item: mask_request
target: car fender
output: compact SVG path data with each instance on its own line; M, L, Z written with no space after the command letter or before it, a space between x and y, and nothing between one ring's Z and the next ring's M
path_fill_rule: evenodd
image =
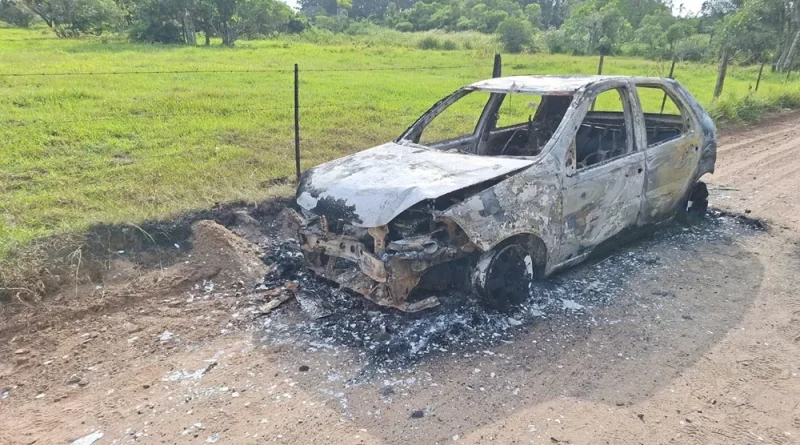
M545 156L541 161L499 183L468 198L444 211L442 216L450 219L460 226L472 243L485 252L490 250L507 239L522 234L535 236L543 242L548 252L547 261L551 262L550 255L557 247L560 239L562 226L562 191L557 161L551 156ZM544 269L550 270L550 263Z

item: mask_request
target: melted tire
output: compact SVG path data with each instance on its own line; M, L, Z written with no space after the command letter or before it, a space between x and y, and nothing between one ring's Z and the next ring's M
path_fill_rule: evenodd
M500 311L507 311L521 304L528 298L530 285L535 276L533 254L523 245L514 243L500 247L486 254L480 259L473 272L473 288L483 304L489 308Z
M686 224L694 224L705 218L709 205L708 200L709 194L707 186L704 182L698 181L691 189L686 199L683 200L683 203L677 215L677 219Z

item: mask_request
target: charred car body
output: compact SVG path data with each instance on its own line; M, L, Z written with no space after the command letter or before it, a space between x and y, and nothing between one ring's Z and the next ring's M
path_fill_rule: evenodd
M318 166L305 173L297 189L297 201L303 212L299 240L310 269L363 295L378 304L413 312L439 304L423 290L460 282L470 284L490 304L501 304L527 296L527 280L545 276L584 259L592 250L624 230L659 222L678 214L705 212L708 194L700 176L714 171L717 133L711 118L682 86L671 79L604 76L519 76L486 80L464 87L436 104L395 141Z

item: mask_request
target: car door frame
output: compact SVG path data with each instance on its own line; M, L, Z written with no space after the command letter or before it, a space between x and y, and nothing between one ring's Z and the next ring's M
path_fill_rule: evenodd
M586 91L581 110L575 116L576 124L568 137L569 142L562 171L563 218L559 268L579 262L601 243L629 227L635 226L638 220L643 196L645 153L636 135L636 108L638 104L634 91L634 83L625 80L594 87ZM624 154L578 170L574 157L578 130L590 111L589 107L599 95L613 89L621 90L629 150ZM577 190L578 185L593 181L602 183L602 177L611 175L613 171L625 175L624 178L609 178L623 187L622 192L633 194L626 207L628 215L613 215L611 209L599 209L599 215L590 215L595 208L588 201L582 210L577 209L581 206L568 201L574 197L572 190ZM590 217L595 218L600 217L605 219L604 224L609 224L610 230L602 233L608 235L597 238L586 239L587 221ZM633 189L625 189L633 185Z
M637 127L638 139L642 141L646 162L646 170L642 208L638 224L645 225L656 222L673 213L681 204L690 187L696 172L700 155L699 149L702 143L702 134L699 121L682 95L667 82L659 79L645 79L633 81L637 108L637 119L642 124ZM647 124L646 117L639 93L638 87L652 87L662 89L679 109L684 123L684 129L680 136L650 146L647 139Z

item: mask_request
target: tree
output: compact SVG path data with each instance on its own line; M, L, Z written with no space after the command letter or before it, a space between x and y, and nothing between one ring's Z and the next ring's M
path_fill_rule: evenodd
M524 9L525 14L530 24L536 29L541 29L541 23L542 9L541 5L534 3L527 5Z
M21 28L25 28L29 27L35 16L29 12L25 7L12 0L0 0L0 21L3 21L13 26Z
M72 37L82 34L90 33L99 34L108 29L116 27L122 19L122 12L112 0L22 0L25 7L38 16L61 38Z
M727 69L731 59L738 53L758 53L758 57L763 57L764 48L774 35L773 31L765 21L762 8L764 4L757 0L747 0L739 9L720 20L715 27L715 34L719 36L720 46L720 53L718 75L713 98L719 97L723 90Z
M134 6L133 14L133 24L129 34L132 39L143 42L171 44L180 43L187 43L185 24L185 8L183 0L142 0Z
M576 54L596 54L607 55L613 53L630 32L631 26L623 15L617 0L604 4L597 0L589 0L573 9L563 26L564 31L567 38L566 47Z
M692 34L692 29L691 24L686 21L681 20L674 23L668 27L665 33L665 37L669 47L670 55L675 56L675 45L679 42Z
M497 28L497 32L500 42L506 50L511 53L518 53L528 46L532 43L533 30L531 24L525 20L515 17L508 17Z
M217 32L223 40L223 45L232 47L241 35L251 37L270 34L285 29L293 14L292 10L285 4L277 0L215 0L217 11L216 19L213 23Z

